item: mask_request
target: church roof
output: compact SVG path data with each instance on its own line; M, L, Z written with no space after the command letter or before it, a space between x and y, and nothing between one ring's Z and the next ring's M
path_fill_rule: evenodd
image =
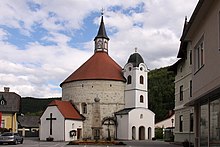
M109 39L106 32L104 23L103 19L103 15L101 18L101 21L100 26L98 32L98 33L94 40L96 40L98 38L104 38L108 40L109 40Z
M115 115L127 115L131 110L136 109L134 107L132 108L127 108L120 110L117 112L115 112Z
M122 68L105 52L97 52L80 67L74 72L66 79L62 82L60 86L62 86L62 84L74 81L87 80L110 80L121 81L125 81L125 80L122 74Z
M66 119L82 120L84 120L84 118L73 105L71 102L67 101L66 101L55 100L51 102L48 106L57 106L58 109L64 117Z
M134 67L138 67L140 63L144 63L144 61L140 54L136 52L134 54L130 55L129 60L128 58L128 63L132 63Z

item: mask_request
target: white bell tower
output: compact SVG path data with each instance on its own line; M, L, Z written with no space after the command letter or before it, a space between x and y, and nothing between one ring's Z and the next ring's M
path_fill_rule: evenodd
M127 63L124 68L123 70L123 74L126 79L125 94L125 108L137 108L139 107L144 108L148 108L148 70L146 64L145 64L143 59L139 53L137 53L137 49L135 49L135 53L131 55L130 56Z

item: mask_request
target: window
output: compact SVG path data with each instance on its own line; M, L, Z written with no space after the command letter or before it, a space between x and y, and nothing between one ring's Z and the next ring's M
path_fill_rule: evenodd
M1 100L0 103L0 105L5 105L5 101L3 100Z
M104 43L104 48L107 49L108 49L108 44L106 40Z
M131 84L131 76L129 75L127 79L127 84Z
M203 42L204 38L203 40L204 37L202 37L198 43L195 48L195 69L196 71L200 69L204 64L204 40Z
M192 97L192 80L190 80L190 84L189 91L190 89L189 93L190 91L190 97Z
M143 117L143 114L140 114L140 119L144 118Z
M5 120L2 120L1 123L1 128L5 128Z
M179 132L183 132L183 115L180 115L179 118Z
M191 66L192 64L192 50L190 50L190 62L189 60Z
M85 103L83 103L81 104L82 108L82 112L83 114L87 114L87 104Z
M140 79L140 84L144 84L144 78L141 74Z
M190 113L190 132L193 132L194 122L194 117L193 113Z
M183 99L183 85L181 85L180 88L180 101L184 100Z
M140 97L140 103L143 103L144 102L144 98L142 94Z

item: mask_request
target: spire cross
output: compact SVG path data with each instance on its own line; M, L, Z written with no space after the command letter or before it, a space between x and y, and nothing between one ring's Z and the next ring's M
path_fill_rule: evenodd
M102 8L101 10L101 14L103 17L104 13L104 8Z
M135 47L135 52L137 52L137 47Z

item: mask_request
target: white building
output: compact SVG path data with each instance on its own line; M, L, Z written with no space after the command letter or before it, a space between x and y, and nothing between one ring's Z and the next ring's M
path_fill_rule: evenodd
M148 70L146 64L145 64L143 59L140 54L136 52L136 53L132 54L129 59L127 64L125 66L123 72L124 76L127 80L127 82L125 86L125 108L115 113L117 120L118 125L117 128L117 138L121 139L136 140L141 140L152 139L153 136L154 138L154 119L155 115L152 111L148 109L148 87L147 89L148 81Z
M155 126L155 128L165 128L163 129L168 128L173 128L175 124L175 114L173 114L169 117L168 117L165 119L161 121L156 123Z
M95 46L94 54L82 65L61 83L60 85L62 89L62 101L72 101L81 115L85 116L85 119L82 124L76 125L76 122L71 122L75 124L73 130L79 130L78 140L87 138L92 139L113 139L117 138L122 139L134 139L138 140L151 139L154 135L154 113L148 109L147 73L148 73L147 67L144 63L142 58L139 53L134 53L129 59L129 61L124 70L108 55L108 43L109 39L106 33L103 18L102 16L98 33L94 40ZM68 137L68 134L71 129L67 129L62 127L58 127L53 134L54 139L59 140L68 140L73 139ZM63 120L56 107L48 107L42 118L41 124L50 122L44 119L52 114L58 119L58 117ZM44 140L50 135L48 131L49 123L41 130L47 130L47 134L41 134L41 139ZM57 122L59 121L51 121L56 124L52 126L67 126ZM129 110L122 118L120 112L123 112ZM59 137L54 135L59 132ZM62 132L62 130L66 130L66 132ZM67 111L71 113L71 110ZM127 126L127 129L123 128ZM119 133L123 131L123 134ZM136 62L137 59L138 65Z
M44 112L40 119L40 140L47 140L47 138L53 138L54 141L67 141L76 140L80 138L82 134L82 129L84 117L80 115L78 111L76 110L71 102L65 101L54 100L49 104L47 108Z

